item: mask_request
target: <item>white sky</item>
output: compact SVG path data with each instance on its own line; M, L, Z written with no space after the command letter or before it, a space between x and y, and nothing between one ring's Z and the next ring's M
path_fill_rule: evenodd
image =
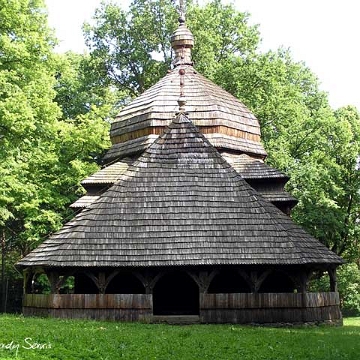
M283 45L290 48L295 60L303 60L318 77L321 83L321 88L329 93L330 102L333 108L351 104L356 106L360 111L360 93L358 89L360 82L360 0L237 0L232 1L240 11L247 11L251 14L250 23L255 24L260 24L260 30L263 41L262 50L274 50ZM49 22L51 27L55 28L56 34L61 42L58 51L71 50L82 53L85 49L81 28L84 21L90 20L95 10L100 4L102 0L45 0L49 11ZM125 8L131 0L111 0L120 4Z

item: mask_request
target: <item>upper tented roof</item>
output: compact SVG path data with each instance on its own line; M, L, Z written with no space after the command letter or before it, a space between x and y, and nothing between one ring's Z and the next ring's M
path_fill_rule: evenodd
M164 131L164 127L170 123L178 108L177 102L179 95L179 69L185 69L185 81L184 90L187 100L187 112L194 123L216 148L236 150L249 154L264 158L266 153L260 141L260 128L258 120L239 100L195 71L190 64L176 67L156 84L134 100L127 106L123 108L112 124L110 134L113 145L104 158L108 161L143 151Z
M189 265L244 264L338 264L343 260L295 224L289 218L254 191L238 173L230 166L196 128L185 115L179 114L167 129L121 177L117 182L96 201L17 264L24 266L102 267Z

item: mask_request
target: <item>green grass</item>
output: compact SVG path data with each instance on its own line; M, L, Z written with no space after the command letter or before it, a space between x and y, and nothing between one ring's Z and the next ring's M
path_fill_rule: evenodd
M87 321L34 318L26 318L19 316L0 315L0 359L16 359L16 348L18 344L17 359L112 359L155 359L160 360L213 359L247 359L251 360L262 359L270 360L295 359L355 359L360 359L360 318L345 318L343 327L320 326L284 328L258 327L234 325L201 325L179 326ZM31 345L41 348L25 349ZM4 349L5 344L14 349Z

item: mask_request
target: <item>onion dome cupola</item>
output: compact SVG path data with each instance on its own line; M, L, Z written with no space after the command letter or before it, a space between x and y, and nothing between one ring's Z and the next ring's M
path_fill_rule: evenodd
M241 154L246 154L255 158L264 159L267 155L261 143L259 122L246 106L233 96L200 74L194 69L191 57L191 50L194 45L194 37L185 24L185 19L182 14L179 19L179 25L171 38L171 42L174 52L173 69L162 79L122 109L112 124L110 134L112 146L104 158L104 162L107 163L127 157L137 157L162 134L165 128L178 111L177 101L178 97L179 69L184 69L186 82L185 89L187 100L187 112L194 123L205 136L218 150L235 152Z

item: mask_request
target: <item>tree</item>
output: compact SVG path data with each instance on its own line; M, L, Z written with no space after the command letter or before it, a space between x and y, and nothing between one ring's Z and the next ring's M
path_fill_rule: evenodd
M359 141L355 140L359 135L359 130L352 126L347 117L338 118L342 110L335 112L335 116L328 116L324 122L318 121L317 127L313 126L313 133L309 135L309 142L317 146L309 153L303 153L298 163L294 164L292 171L293 178L291 185L292 190L299 198L299 204L294 212L294 217L298 221L331 249L337 253L350 259L359 258L358 233L358 212L359 196L358 192L360 187L359 172L356 168L356 164L359 152Z
M54 41L49 30L44 25L44 15L41 9L43 5L41 1L33 1L20 0L11 2L5 1L0 1L0 15L1 19L0 32L0 137L1 144L0 161L0 226L2 242L2 294L4 300L5 259L8 249L9 237L13 230L8 223L15 221L15 213L26 205L29 210L36 204L32 196L36 191L35 185L27 181L27 175L32 171L28 160L39 155L41 147L39 136L48 136L48 124L54 121L59 112L58 107L50 101L54 95L52 87L53 82L48 72L47 58L49 58ZM30 146L34 151L29 151Z
M84 32L86 43L90 51L94 73L98 74L98 81L104 85L111 84L128 93L132 97L141 93L162 77L169 67L171 59L171 50L169 40L170 34L175 30L177 14L171 0L150 1L144 0L132 1L128 13L115 4L102 4L100 8L96 10L94 17L95 25L91 27L88 23L84 25ZM163 59L159 61L154 58L154 54L160 54Z
M189 3L189 10L187 18L187 23L189 28L194 35L195 41L195 45L192 56L197 70L204 75L217 83L221 84L223 73L223 69L228 65L230 60L235 58L244 61L251 58L255 55L260 43L260 36L257 25L249 26L249 13L242 13L236 10L233 5L228 5L224 4L219 0L213 0L200 7L193 3Z
M77 54L70 51L65 54L60 54L54 55L56 62L56 81L55 88L56 94L55 101L62 110L62 117L64 120L69 119L74 119L78 116L88 114L95 105L98 113L101 110L103 121L108 121L117 114L118 108L122 105L121 100L126 98L126 93L122 93L115 88L102 83L97 78L98 74L93 72L93 58L86 54Z
M297 63L292 60L289 51L281 49L276 52L271 51L245 62L241 59L234 58L229 61L229 65L221 70L221 78L224 87L243 100L260 120L264 144L269 154L267 161L271 165L284 171L292 177L287 188L300 202L293 212L293 219L300 224L331 249L337 253L351 259L359 257L358 231L359 178L359 172L356 166L360 151L359 132L359 114L355 108L350 107L334 111L330 108L326 94L320 91L317 78L303 63Z
M53 52L55 41L48 27L45 8L42 0L22 0L0 1L0 92L0 233L2 257L2 293L3 307L5 311L6 287L6 277L17 275L11 270L13 262L30 251L49 233L59 228L71 213L67 206L83 191L80 185L81 180L98 169L97 162L101 153L108 144L108 122L104 121L105 115L109 113L110 107L104 99L98 101L97 106L92 104L95 97L87 99L88 108L84 111L80 111L80 106L65 108L66 101L60 102L61 92L57 99L55 89L59 84L55 76L67 67ZM61 109L67 110L68 114L63 115Z

